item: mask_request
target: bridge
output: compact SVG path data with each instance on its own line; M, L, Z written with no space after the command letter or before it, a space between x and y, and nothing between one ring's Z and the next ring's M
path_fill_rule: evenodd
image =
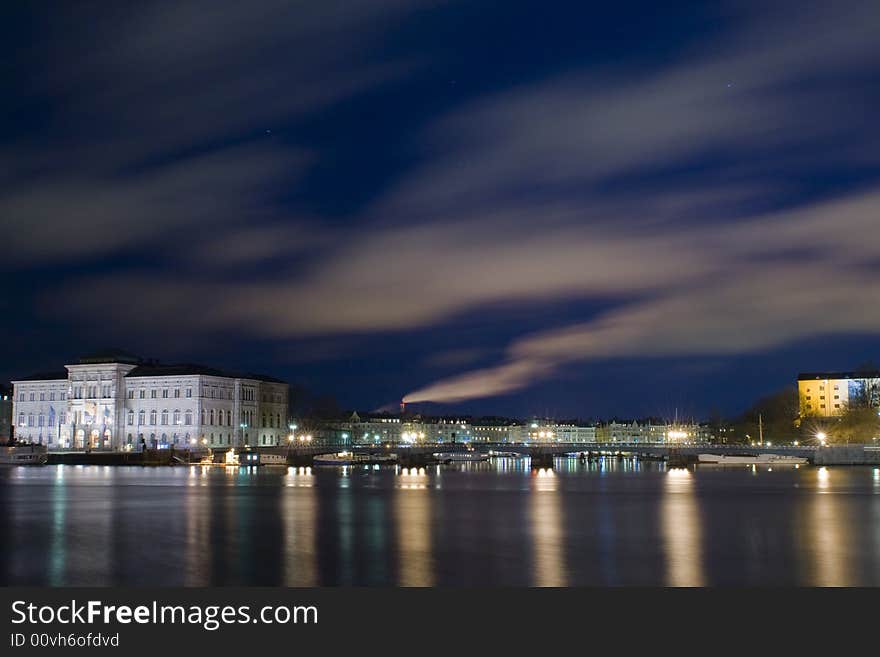
M480 453L499 452L529 457L536 464L551 464L554 458L575 453L590 458L606 455L630 455L650 459L684 462L694 461L700 453L736 455L781 454L805 458L817 465L880 465L880 443L866 444L819 446L794 446L790 445L768 446L751 446L727 444L679 444L638 442L518 443L474 442L469 444L456 443L400 444L365 444L292 447L259 448L260 451L289 454L289 461L308 464L315 455L344 450L359 454L397 454L401 462L430 462L435 453L462 451L470 449Z
M602 455L631 455L661 460L694 460L699 453L742 454L780 453L814 459L818 448L809 446L754 447L738 445L722 445L692 444L580 442L576 443L555 442L551 443L510 443L480 442L467 444L459 443L397 444L358 444L336 445L258 448L259 451L289 455L289 460L299 463L308 463L316 455L345 450L357 454L374 454L379 455L396 454L401 461L430 461L435 453L457 452L472 449L479 453L499 452L529 457L535 462L546 463L557 457L573 454L583 455L588 458L598 457Z

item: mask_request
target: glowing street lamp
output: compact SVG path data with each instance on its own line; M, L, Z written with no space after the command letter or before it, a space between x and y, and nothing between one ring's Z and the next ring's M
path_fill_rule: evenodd
M821 431L816 434L816 437L819 442L821 446L825 446L827 437L827 433Z

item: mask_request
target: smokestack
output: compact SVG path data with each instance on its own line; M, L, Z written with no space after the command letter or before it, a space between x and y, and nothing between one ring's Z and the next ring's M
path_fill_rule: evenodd
M400 406L400 414L402 417L405 413L406 409L406 405L404 401L401 401Z

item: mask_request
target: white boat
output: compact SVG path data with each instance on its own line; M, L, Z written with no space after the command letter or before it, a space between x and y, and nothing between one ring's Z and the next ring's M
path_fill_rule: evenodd
M703 464L732 465L802 465L808 463L808 458L779 454L734 455L702 454L698 454L698 463Z
M504 451L498 451L490 450L487 455L491 458L512 458L516 459L518 458L522 458L522 455L516 452Z
M16 445L0 447L0 465L46 465L48 455L46 447L41 445Z
M442 463L463 462L480 462L489 460L489 455L484 453L473 451L464 451L460 452L447 452L435 453L433 454L434 458Z
M333 465L337 466L352 465L366 465L386 463L393 463L397 461L397 454L355 454L347 451L337 453L317 455L313 457L313 465Z

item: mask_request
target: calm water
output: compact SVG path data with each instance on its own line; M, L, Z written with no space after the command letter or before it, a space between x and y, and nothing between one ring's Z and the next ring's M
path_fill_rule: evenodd
M662 464L605 462L587 465L574 460L557 460L553 471L531 471L526 460L436 467L415 471L387 468L240 469L154 468L60 466L0 469L3 511L0 515L0 583L7 585L364 585L368 586L499 585L880 585L880 470L872 468L699 469L666 471Z

